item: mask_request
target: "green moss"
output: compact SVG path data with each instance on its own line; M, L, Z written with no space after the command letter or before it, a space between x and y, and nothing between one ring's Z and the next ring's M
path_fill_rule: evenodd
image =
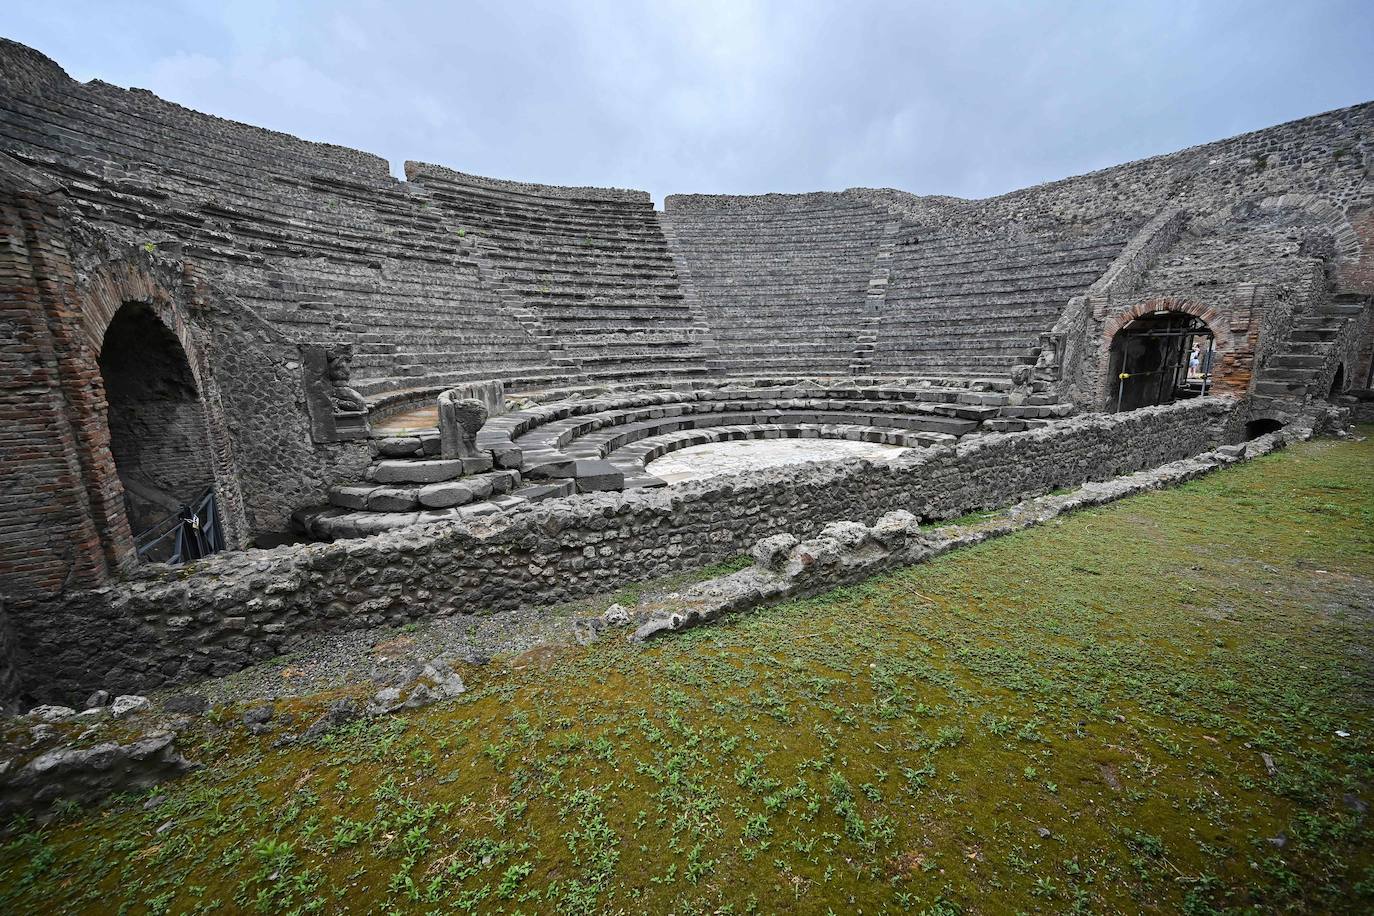
M193 741L204 771L159 790L168 800L146 812L139 798L42 828L21 825L0 848L0 908L8 911L255 912L730 913L1367 911L1374 903L1374 845L1358 802L1371 802L1374 720L1368 661L1374 544L1374 444L1314 442L1165 491L1143 495L804 601L789 602L640 648L617 640L547 654L547 664L465 670L473 690L458 701L404 716L356 724L312 746L273 750L270 738L208 728Z

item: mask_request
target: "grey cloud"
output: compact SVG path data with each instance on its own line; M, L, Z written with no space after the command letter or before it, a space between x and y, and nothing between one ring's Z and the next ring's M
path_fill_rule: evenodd
M0 32L52 55L75 76L146 88L190 107L307 137L367 149L394 162L418 158L481 174L538 182L644 187L656 196L683 191L749 193L889 185L917 192L985 196L1367 100L1374 85L1374 5L1361 2L998 3L942 3L703 0L482 3L339 2L106 3L29 4L0 18Z

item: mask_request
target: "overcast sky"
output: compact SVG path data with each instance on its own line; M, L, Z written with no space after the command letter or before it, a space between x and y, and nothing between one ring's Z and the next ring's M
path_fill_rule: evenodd
M197 110L384 155L398 175L404 159L431 161L476 174L540 182L642 188L661 198L675 192L763 193L887 186L918 192L980 197L1180 148L1374 98L1374 0L1196 0L1192 2L884 2L805 0L609 0L446 2L334 0L330 2L8 0L0 11L0 33L48 53L74 77L144 88Z

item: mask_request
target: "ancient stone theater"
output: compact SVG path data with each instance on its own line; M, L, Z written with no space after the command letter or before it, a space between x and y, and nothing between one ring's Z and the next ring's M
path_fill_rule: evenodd
M1325 432L1368 410L1374 282L1374 102L979 201L878 189L752 196L671 195L659 211L644 191L525 184L409 161L400 180L383 158L228 121L98 81L79 83L34 49L0 40L0 698L13 705L194 682L285 653L306 634L545 606L733 557L780 532L805 538L840 520L868 524L897 508L926 523L1148 469L1276 434Z

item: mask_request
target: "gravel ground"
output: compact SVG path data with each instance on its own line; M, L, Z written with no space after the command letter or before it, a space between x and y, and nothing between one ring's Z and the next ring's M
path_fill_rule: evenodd
M526 608L484 616L456 616L423 621L402 627L381 627L307 636L291 652L225 676L187 685L148 692L156 707L170 696L185 693L203 694L212 706L310 695L349 686L388 682L404 671L443 655L471 664L483 664L517 656L537 647L573 644L573 619L601 615L613 602L629 606L657 600L688 583L720 574L720 567L711 567L555 606Z
M307 637L291 652L226 676L148 694L155 704L177 693L201 693L214 705L309 695L352 685L385 681L412 665L423 664L440 655L454 656L471 664L486 664L490 659L513 655L541 645L565 645L573 642L571 624L574 615L586 616L611 603L610 599L598 607L597 599L588 599L572 605L523 609L480 617L458 616L424 621L401 628L381 627Z

